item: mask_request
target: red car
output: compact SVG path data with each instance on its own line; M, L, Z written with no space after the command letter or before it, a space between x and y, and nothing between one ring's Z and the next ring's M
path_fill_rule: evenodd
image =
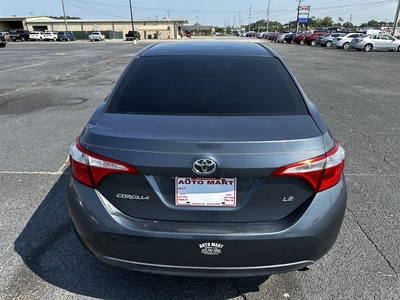
M304 41L307 45L312 45L313 47L316 43L316 39L317 41L318 36L321 36L327 33L325 32L315 32L307 36L306 37Z
M277 36L281 33L277 32L275 33L274 33L268 36L268 40L275 41Z
M304 44L304 40L306 36L306 34L304 33L300 33L296 35L293 40L293 43L302 44Z

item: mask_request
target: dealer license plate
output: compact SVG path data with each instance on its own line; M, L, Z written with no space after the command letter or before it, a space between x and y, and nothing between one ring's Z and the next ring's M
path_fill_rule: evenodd
M175 183L176 187L175 204L178 206L227 206L229 207L236 206L236 178L206 178L184 177L176 177Z

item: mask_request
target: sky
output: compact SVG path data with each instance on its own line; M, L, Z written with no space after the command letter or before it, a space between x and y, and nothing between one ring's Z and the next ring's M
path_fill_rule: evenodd
M268 3L269 7L269 20L278 21L283 24L296 19L299 0L202 0L198 1L178 0L130 0L23 0L0 0L0 17L10 17L14 15L18 17L35 16L63 16L62 1L63 1L66 15L78 17L85 20L130 20L130 3L131 1L134 18L138 20L148 19L179 18L186 18L191 25L197 22L203 25L210 25L222 27L244 25L263 19L267 19ZM350 21L357 26L370 20L393 22L399 0L301 0L301 5L310 6L310 15L318 18L331 17L336 22L341 18L345 22Z

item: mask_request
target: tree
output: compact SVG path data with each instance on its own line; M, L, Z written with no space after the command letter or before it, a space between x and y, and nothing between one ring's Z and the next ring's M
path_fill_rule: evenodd
M345 22L343 25L343 27L348 28L354 28L354 25L350 22Z
M224 34L225 32L225 28L221 27L216 27L214 28L216 33Z
M369 27L378 27L380 26L378 21L376 21L372 19L373 20L368 21L367 24Z
M329 16L325 17L324 17L322 21L322 26L325 27L329 27L333 26L334 22L332 18L333 17L327 17Z

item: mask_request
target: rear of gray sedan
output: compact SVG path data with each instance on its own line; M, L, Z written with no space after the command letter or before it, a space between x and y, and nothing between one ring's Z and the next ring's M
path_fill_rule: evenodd
M256 43L205 42L156 44L144 49L133 59L108 97L96 110L83 131L70 150L71 174L67 190L68 208L77 233L88 249L104 262L129 269L160 274L205 277L228 277L270 274L298 270L312 264L330 250L338 235L344 214L347 192L343 174L344 150L332 137L316 107L306 98L297 82L280 57L271 49Z

